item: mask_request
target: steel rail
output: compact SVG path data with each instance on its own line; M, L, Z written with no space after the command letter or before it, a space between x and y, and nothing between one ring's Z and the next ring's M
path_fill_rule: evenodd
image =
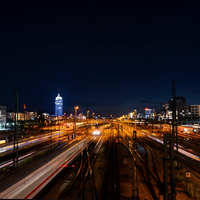
M83 171L83 170L85 167L88 161L87 159L84 163L85 164L81 164L78 171L75 176L75 177L71 183L69 187L65 188L64 193L63 191L59 197L59 199L65 199L65 198L70 190L71 190L77 178L81 171ZM90 155L91 157L91 155L96 148L99 142L100 141L98 141L91 153ZM90 146L94 140L92 141L87 145Z
M81 190L82 189L88 175L90 171L91 169L92 171L92 169L94 162L95 161L100 149L102 145L104 140L103 135L99 141L98 140L98 145L96 145L97 151L95 157L94 157L92 162L90 166L90 169L88 168L86 172L85 176L81 184L77 193L75 197L75 199L77 199ZM100 140L101 142L99 145ZM92 154L93 153L89 154L92 155Z
M107 177L108 173L107 174L108 170L110 156L111 142L111 141L110 139L108 146L107 156L106 163L104 170L104 174L102 186L101 191L100 200L104 200L107 198L105 197L106 193L105 195Z
M147 146L151 152L152 159L154 164L155 173L156 173L158 180L159 185L161 182L160 177L158 173L158 170L156 164L155 157L153 151L150 146L143 141L139 138L137 138L138 142L142 142L139 144L143 143L145 147L146 146Z

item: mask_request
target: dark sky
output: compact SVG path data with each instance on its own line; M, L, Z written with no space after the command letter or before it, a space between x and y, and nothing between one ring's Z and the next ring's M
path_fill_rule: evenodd
M71 114L74 106L80 106L79 111L86 113L87 105L91 113L103 115L113 115L120 116L136 109L142 113L145 107L153 107L159 109L159 104L141 104L141 100L148 100L152 102L168 101L171 96L172 78L179 80L176 84L177 96L185 96L187 104L200 104L200 93L192 89L200 90L200 16L199 11L200 1L183 1L179 3L171 3L167 1L139 1L140 3L99 3L101 1L90 1L83 3L72 3L61 1L18 1L12 2L2 0L0 4L0 81L0 101L7 106L7 110L14 109L14 89L17 88L19 92L19 109L23 112L23 103L27 105L27 111L31 110L48 112L54 115L54 101L59 88L64 101L64 112Z

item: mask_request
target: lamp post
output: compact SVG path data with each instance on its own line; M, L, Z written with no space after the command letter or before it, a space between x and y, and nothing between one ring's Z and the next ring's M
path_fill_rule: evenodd
M52 115L51 117L51 150L52 148Z
M57 120L59 121L57 121L59 124L59 146L60 144L60 124L58 116L58 109L57 111Z
M137 110L134 110L135 116L136 119L137 117Z
M87 135L88 133L88 125L89 113L91 111L87 110Z
M190 118L190 126L192 123L192 114L193 113L189 112Z
M24 125L25 123L25 112L26 106L25 103L23 109L24 107Z
M87 111L87 119L89 119L89 112L91 111Z
M93 129L93 127L94 115L95 113L93 111L92 116L91 129Z
M59 122L59 145L60 143L60 120Z
M79 107L77 106L75 107L74 108L74 124L75 122L74 127L74 136L76 139L76 112L78 108L79 110Z

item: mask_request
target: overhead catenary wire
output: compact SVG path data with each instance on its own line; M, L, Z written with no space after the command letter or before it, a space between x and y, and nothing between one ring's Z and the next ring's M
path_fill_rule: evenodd
M192 87L187 85L188 84L185 84L175 79L175 81L193 90L199 93L200 93L200 91Z
M149 98L145 101L139 105L134 107L135 110L135 108L139 108L144 107L142 106L146 103L151 103L149 102L150 100L151 99L161 92L162 90L168 86L170 86L170 83L167 83L165 86L161 85L163 86L152 95L149 97L151 98Z
M151 98L152 100L152 96L153 97L159 93L160 93L161 90L163 90L163 85L162 88L156 92L149 98L145 101L139 105L134 107L135 108L139 108L143 107L144 104L147 103L151 104L152 103L148 101L150 101ZM200 90L198 90L186 84L179 81L180 80L175 79L175 81L189 88L197 93L200 93ZM164 87L166 88L169 84L166 84Z

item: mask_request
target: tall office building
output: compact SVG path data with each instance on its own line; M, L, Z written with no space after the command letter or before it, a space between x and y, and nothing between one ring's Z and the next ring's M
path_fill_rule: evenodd
M0 106L0 126L1 126L1 125L6 123L6 106ZM1 128L1 127L0 127L0 128Z
M180 97L176 97L176 108L181 107L187 106L186 105L186 98ZM172 110L173 106L173 99L172 98L168 100L170 110Z
M154 119L155 117L155 109L150 108L152 109L146 108L145 109L145 118L148 119Z
M62 116L63 114L63 100L59 93L58 94L58 95L55 100L55 116Z

